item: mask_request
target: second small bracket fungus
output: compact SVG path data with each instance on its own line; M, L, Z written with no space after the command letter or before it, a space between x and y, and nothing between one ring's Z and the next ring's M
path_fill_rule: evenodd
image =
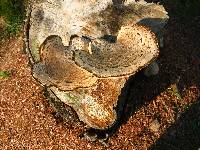
M99 39L91 41L91 48L90 52L86 51L75 51L75 60L76 64L92 73L98 77L102 78L111 77L116 77L121 76L132 75L142 68L146 66L155 59L158 55L159 50L157 41L155 35L147 27L136 25L130 26L124 26L120 29L118 34L116 43L111 43L104 40L99 40Z
M126 100L126 88L130 77L143 68L146 67L155 60L159 53L159 48L157 40L162 39L162 30L168 18L167 13L161 4L147 3L144 1L121 1L119 4L112 0L85 0L87 1L77 0L72 1L66 0L43 0L42 2L33 2L28 20L28 26L26 35L27 49L29 54L32 59L33 70L33 75L41 84L46 86L58 99L60 101L66 104L75 110L80 120L87 124L90 127L97 129L106 129L113 126L123 109L123 103L120 102Z

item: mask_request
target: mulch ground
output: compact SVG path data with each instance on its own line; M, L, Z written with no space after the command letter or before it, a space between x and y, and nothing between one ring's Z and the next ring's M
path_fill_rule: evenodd
M10 78L0 79L0 149L4 150L17 149L37 149L41 150L50 149L54 150L83 149L128 149L132 150L158 149L196 149L200 148L200 42L198 25L198 21L191 22L190 24L178 23L175 18L171 18L167 24L164 44L164 48L161 48L158 60L160 67L160 71L159 75L150 78L146 78L138 73L133 79L127 104L124 114L124 121L112 137L107 142L107 147L99 142L90 142L78 136L85 130L83 123L72 126L62 122L55 117L55 113L44 96L43 88L35 81L31 74L31 69L28 63L28 58L23 52L23 40L21 36L7 40L0 46L0 71L5 70L10 72Z

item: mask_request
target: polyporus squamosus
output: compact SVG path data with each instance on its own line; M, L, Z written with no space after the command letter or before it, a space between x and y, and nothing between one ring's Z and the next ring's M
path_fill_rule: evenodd
M28 21L27 36L27 52L29 53L30 59L33 65L33 76L43 85L45 85L50 93L66 104L74 109L80 119L90 127L97 129L106 129L112 126L117 118L117 114L124 108L119 108L119 112L115 111L120 99L125 99L124 92L125 86L130 77L140 70L148 65L155 60L159 52L158 43L156 37L157 36L159 40L163 38L161 30L165 24L168 18L167 13L161 5L141 1L137 2L133 1L92 0L45 0L41 2L36 2L32 4L31 10Z

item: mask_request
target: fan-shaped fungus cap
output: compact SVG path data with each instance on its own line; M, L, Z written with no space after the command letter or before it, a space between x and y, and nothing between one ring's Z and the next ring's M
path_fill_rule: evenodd
M135 25L130 26L122 26L118 34L116 43L110 43L104 40L98 39L92 41L90 53L88 50L75 51L75 62L81 67L93 73L98 77L114 77L126 75L130 75L135 73L143 67L149 64L158 54L159 49L157 41L155 35L147 28L143 26Z
M59 37L55 36L50 36L52 37L47 38L40 48L40 52L41 62L38 63L34 65L34 71L33 69L34 74L33 74L35 78L36 78L43 84L48 85L46 86L52 85L57 87L63 90L72 90L76 88L84 87L88 87L92 85L96 82L97 78L93 74L78 66L77 66L73 60L72 61L73 57L72 51L69 50L69 47L65 47L62 43L61 39Z

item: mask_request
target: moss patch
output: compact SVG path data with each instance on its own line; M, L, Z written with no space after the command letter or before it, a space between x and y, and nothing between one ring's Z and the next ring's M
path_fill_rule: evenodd
M23 1L15 0L1 0L0 3L0 16L4 19L5 23L5 26L3 31L0 37L1 38L9 36L14 36L18 34L21 29L22 24L24 16L24 8Z

